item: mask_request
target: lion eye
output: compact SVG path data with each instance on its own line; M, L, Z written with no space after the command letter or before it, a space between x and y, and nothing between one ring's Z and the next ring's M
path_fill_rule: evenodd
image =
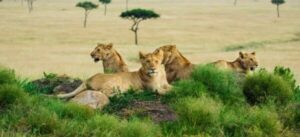
M100 50L101 49L97 49L98 53Z

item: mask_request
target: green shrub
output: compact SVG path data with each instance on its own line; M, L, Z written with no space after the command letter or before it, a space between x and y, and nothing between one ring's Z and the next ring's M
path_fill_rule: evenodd
M198 82L190 79L188 80L182 80L175 83L172 90L167 94L162 97L162 101L166 103L168 103L176 101L181 98L188 97L199 97L205 94L206 92L206 87L200 82Z
M33 112L30 112L28 117L26 118L27 120L27 122L30 127L32 133L39 134L48 134L53 133L55 129L56 129L58 124L58 120L56 114L51 112L44 108L37 107L37 108L30 110Z
M14 70L10 70L5 68L1 68L0 66L0 85L3 84L12 84L16 82L16 78Z
M4 84L5 85L0 85L0 112L2 108L3 109L7 108L14 104L18 103L22 103L26 101L26 98L27 96L23 90L16 85L12 85Z
M246 131L247 136L259 136L280 136L280 134L282 130L282 124L280 121L279 117L274 109L274 108L263 107L261 108L257 107L253 107L249 109L248 113L248 117L247 119L248 123L247 123L249 128Z
M208 66L199 66L195 69L191 75L192 79L197 82L199 83L203 83L207 88L207 89L212 96L216 96L221 99L226 103L239 103L244 101L244 99L241 86L239 77L234 73L233 72L221 70L211 65L206 65Z
M261 71L259 72L254 74L247 77L244 85L243 90L248 102L251 104L262 103L266 101L268 99L273 99L278 103L285 103L290 100L293 95L293 91L291 86L288 82L284 81L281 77L277 75L271 74L265 71Z
M204 96L203 96L199 98L193 98L189 97L178 100L178 101L174 106L181 122L189 127L190 132L194 134L196 133L207 132L212 132L208 130L213 130L217 126L219 121L218 120L222 105L211 98Z
M124 137L157 137L162 136L161 133L160 128L152 123L152 122L147 121L133 120L131 121L129 121L126 125L121 131L121 136Z

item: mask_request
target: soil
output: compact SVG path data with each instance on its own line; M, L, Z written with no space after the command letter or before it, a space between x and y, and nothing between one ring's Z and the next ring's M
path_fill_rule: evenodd
M177 115L175 113L168 105L164 104L157 100L158 101L134 101L130 107L124 108L116 115L118 115L123 118L125 118L127 119L132 116L135 115L135 116L148 117L153 121L156 123L158 123L168 121L174 121L177 119Z

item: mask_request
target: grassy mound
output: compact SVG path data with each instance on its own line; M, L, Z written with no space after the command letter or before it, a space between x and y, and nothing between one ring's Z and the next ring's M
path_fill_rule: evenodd
M300 129L300 92L292 73L288 68L278 67L273 72L259 71L252 75L248 75L245 79L240 76L228 71L219 70L211 66L198 66L192 74L190 79L179 81L174 84L174 88L166 96L159 96L151 91L139 92L131 90L127 93L118 95L110 98L111 103L101 112L82 106L72 103L65 102L57 99L45 97L40 93L46 93L38 88L34 87L31 82L24 81L16 77L12 70L0 68L0 134L6 136L71 136L128 137L143 136L147 137L170 136L253 136L298 136L297 129ZM144 104L145 108L150 108L152 114L157 111L153 106L171 109L176 113L177 117L174 121L163 121L155 123L150 119L133 112L131 117L123 118L116 115L123 110L133 110L140 111Z

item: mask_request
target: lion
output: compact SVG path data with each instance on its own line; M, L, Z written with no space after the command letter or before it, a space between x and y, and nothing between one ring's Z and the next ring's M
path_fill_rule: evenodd
M91 56L94 60L94 62L98 62L98 61L102 60L103 62L104 73L109 73L124 72L128 72L128 67L119 53L113 48L113 44L112 43L108 44L104 44L98 43L96 48L90 53Z
M176 80L184 79L188 78L195 67L195 65L190 62L187 58L182 55L176 47L176 45L164 45L166 46L159 47L156 51L157 53L160 49L161 50L164 52L164 58L162 62L162 64L164 64L168 82L171 83Z
M111 74L105 74L99 73L95 75L88 79L76 89L72 93L62 94L57 95L58 98L70 98L75 96L81 93L84 96L88 94L86 90L92 90L88 92L100 92L95 96L99 96L105 100L99 103L99 101L96 101L93 103L84 102L80 104L85 104L92 107L96 106L97 108L101 108L110 101L104 98L110 97L116 94L125 92L130 89L139 90L145 89L149 89L153 91L158 92L158 94L163 95L167 93L172 87L168 84L165 71L162 65L163 55L163 51L159 49L159 51L152 53L145 54L140 51L139 56L141 63L141 67L138 71L130 72L122 72Z
M254 70L258 67L258 63L256 59L256 52L248 53L239 52L239 56L235 61L231 62L225 61L226 60L221 60L211 63L212 64L219 68L225 69L229 69L239 73L241 73L245 74L252 71L256 71Z

